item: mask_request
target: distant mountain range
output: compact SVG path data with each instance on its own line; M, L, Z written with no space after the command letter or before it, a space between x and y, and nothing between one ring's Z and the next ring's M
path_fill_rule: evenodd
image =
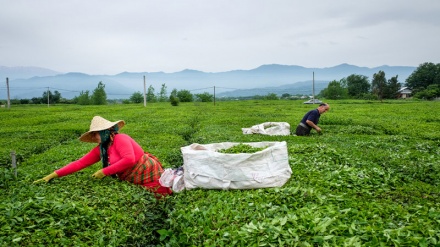
M179 72L170 73L158 72L125 72L114 75L90 75L76 72L66 73L60 73L49 69L34 67L8 67L0 66L0 77L2 81L9 77L10 95L12 99L16 98L20 99L36 97L41 97L44 91L48 90L60 92L63 98L71 99L87 89L91 94L101 80L104 85L109 99L121 98L125 99L130 97L135 92L144 92L144 75L146 79L146 88L152 86L157 94L164 83L169 94L173 88L180 90L184 89L189 90L194 94L206 92L213 94L215 89L216 97L234 97L260 95L266 95L271 92L280 95L284 93L311 95L313 75L315 80L315 95L325 88L331 80L339 80L352 74L365 75L371 80L374 73L384 71L387 79L397 75L399 82L403 84L408 76L413 73L416 67L402 66L384 66L369 68L346 64L325 68L309 68L291 65L270 64L272 65L263 65L257 68L249 70L236 70L214 73L187 69ZM3 82L0 86L0 99L6 99L5 88Z

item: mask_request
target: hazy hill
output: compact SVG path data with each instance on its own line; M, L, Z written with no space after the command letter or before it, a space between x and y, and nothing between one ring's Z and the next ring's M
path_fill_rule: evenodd
M339 80L352 74L366 75L371 81L373 74L381 70L385 72L387 80L393 76L398 75L399 82L404 83L406 78L417 68L405 66L382 66L373 68L361 67L345 64L327 68L309 68L292 65L283 65L274 64L270 65L263 65L257 68L249 70L237 70L213 73L187 69L179 72L170 73L158 72L140 72L136 73L126 72L114 75L91 75L80 73L72 73L60 74L54 71L40 68L35 70L35 74L32 78L32 67L16 67L12 68L0 67L0 76L10 78L10 92L11 98L25 98L40 97L48 87L51 91L58 90L64 98L71 98L86 90L93 91L101 80L104 84L109 98L127 98L136 91L143 92L144 88L144 75L146 79L146 87L152 86L157 94L160 90L162 83L166 85L169 94L174 87L179 90L186 89L194 93L213 92L215 85L216 96L241 96L264 95L271 93L312 94L312 81L314 72L316 94L332 80ZM4 87L0 85L0 98L6 98L6 93L2 92Z
M263 96L272 93L274 93L280 96L285 93L293 95L298 95L296 94L305 95L311 95L313 90L313 80L308 80L310 81L305 81L273 87L254 88L246 89L241 89L223 92L216 94L216 97L220 98L223 97L247 97L257 95ZM329 81L319 81L315 80L314 85L315 95L317 95L320 91L328 86Z
M25 66L17 67L12 67L0 66L0 75L1 81L6 80L6 76L7 77L11 80L18 79L26 79L37 76L51 76L55 75L60 74L60 72L54 71L49 69L37 67L30 67L32 66L24 67Z
M52 92L57 91L61 93L62 97L70 99L80 94L80 92L88 90L92 94L94 89L95 89L100 81L103 81L108 98L129 98L134 91L128 88L117 81L110 78L103 80L103 76L97 76L80 73L67 73L61 75L38 77L34 77L27 79L18 79L10 81L10 92L11 98L24 98L41 97L43 93L49 89Z

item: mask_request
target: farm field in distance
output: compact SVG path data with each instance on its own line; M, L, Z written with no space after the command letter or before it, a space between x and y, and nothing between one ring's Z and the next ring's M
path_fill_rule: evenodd
M302 101L274 100L251 100L247 101L220 101L213 103L181 103L178 107L167 103L158 103L96 106L58 105L12 105L10 109L0 108L0 187L2 191L0 209L0 246L333 246L440 246L440 128L439 101L390 100L385 102L354 100L327 101L332 108L322 116L319 125L323 130L322 136L313 131L310 137L284 136L244 135L241 130L264 122L289 122L292 133L305 113L318 105L305 105ZM159 201L143 188L107 177L101 180L92 180L91 175L103 165L98 163L74 174L54 180L47 184L32 184L37 180L87 153L95 144L81 143L77 138L88 129L91 120L97 114L111 121L126 120L126 125L120 132L129 134L147 151L158 157L166 168L183 166L180 148L194 143L286 141L293 175L283 187L249 190L186 190ZM11 151L16 153L18 165L16 178L11 167Z

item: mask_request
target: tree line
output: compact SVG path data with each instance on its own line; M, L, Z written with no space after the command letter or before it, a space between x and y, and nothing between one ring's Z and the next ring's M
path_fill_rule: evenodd
M70 100L63 98L59 92L55 90L53 93L49 90L43 92L42 97L34 97L31 99L15 99L11 100L11 104L67 104L90 105L105 105L113 102L120 101L125 104L134 103L142 103L144 100L144 94L138 91L132 94L128 99L116 100L110 100L107 98L107 94L105 90L105 85L101 80L95 89L91 92L88 90L79 92L79 95ZM188 90L181 90L173 89L169 97L168 94L166 85L162 84L160 92L156 94L155 89L151 84L146 93L146 101L150 103L159 102L171 102L172 105L177 105L181 102L191 102L195 101L206 102L212 102L215 96L206 92L198 94L193 94ZM2 104L1 100L0 104Z
M345 99L349 98L358 99L375 99L379 100L388 99L397 99L402 85L398 80L398 75L394 76L387 80L384 70L373 74L372 82L370 82L367 76L354 74L351 75L338 81L336 80L329 82L328 86L320 92L318 96L329 99ZM403 85L404 85L412 90L412 95L414 98L431 100L440 97L440 64L436 64L427 62L422 64L408 77Z

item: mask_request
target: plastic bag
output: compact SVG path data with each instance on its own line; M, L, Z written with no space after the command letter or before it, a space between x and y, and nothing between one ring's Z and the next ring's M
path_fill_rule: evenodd
M175 177L173 181L173 185L172 188L173 192L179 192L185 189L185 185L183 177L183 173L182 175L179 175Z
M161 176L159 180L159 183L164 187L172 187L173 185L173 181L176 176L174 170L170 168L166 168L168 169L165 169L163 174Z
M183 167L178 167L180 168L174 169L168 168L164 170L164 172L161 176L159 180L159 183L163 186L172 188L173 192L179 192L185 189L185 185L183 177L184 173Z

